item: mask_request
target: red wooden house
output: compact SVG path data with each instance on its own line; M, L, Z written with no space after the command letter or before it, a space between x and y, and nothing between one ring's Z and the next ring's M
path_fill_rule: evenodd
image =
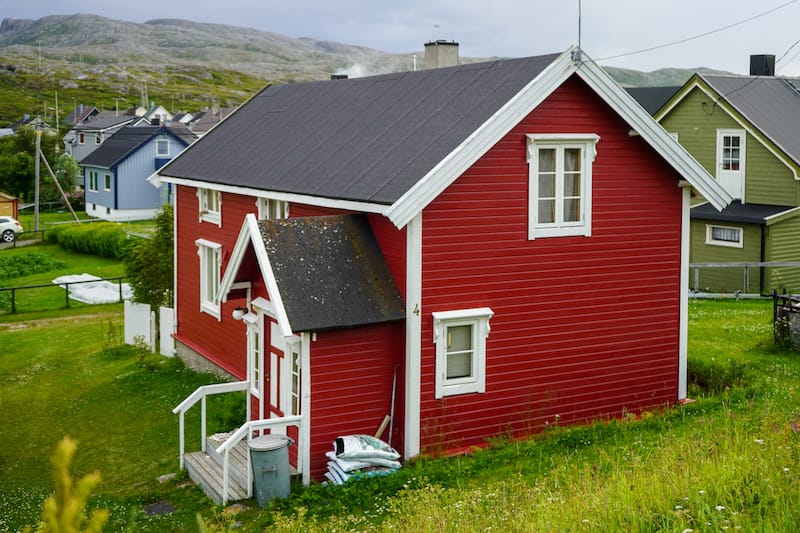
M566 53L364 78L269 86L150 179L174 185L176 211L176 338L182 358L226 373L238 382L221 388L249 390L249 421L228 443L264 427L291 433L297 441L291 460L306 482L323 474L330 444L339 434L374 433L386 414L393 414L390 434L383 436L406 457L481 444L499 434L525 435L557 420L563 424L639 412L680 401L686 394L689 199L692 189L720 209L730 201L725 191L601 68L573 48Z

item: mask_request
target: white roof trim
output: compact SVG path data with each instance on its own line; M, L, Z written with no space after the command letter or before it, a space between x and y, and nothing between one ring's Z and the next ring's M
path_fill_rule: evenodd
M283 303L261 234L258 228L256 216L251 213L246 215L241 229L225 271L220 282L219 294L224 302L232 287L246 252L248 244L252 244L258 264L274 309L278 324L284 337L288 337L294 335Z
M556 59L459 145L400 198L387 209L385 214L398 228L402 228L491 148L514 126L543 101L576 70L571 60L572 48Z
M733 199L705 169L662 127L603 69L594 62L588 59L577 69L577 74L649 144L685 179L716 208L720 210L730 203Z
M162 176L156 172L146 180L158 188L163 183L169 183L197 188L201 188L254 197L265 198L315 206L370 213L384 214L390 206L381 204L344 200L300 194L278 192L239 186L225 185L197 180Z

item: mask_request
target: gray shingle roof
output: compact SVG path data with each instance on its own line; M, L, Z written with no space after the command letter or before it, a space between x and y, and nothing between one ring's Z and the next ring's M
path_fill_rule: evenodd
M764 225L766 224L766 218L795 208L791 206L783 206L760 204L742 204L740 200L736 200L721 211L717 211L714 207L709 204L703 204L693 207L690 212L692 219L745 223Z
M159 172L163 176L197 180L211 183L389 205L397 200L560 55L555 54L528 58L503 60L444 68L353 79L270 86L255 96L218 126Z
M663 86L659 87L630 87L625 89L650 115L654 115L669 99L677 93L681 86Z
M163 132L167 132L188 145L192 142L195 136L184 125L174 126L169 127L161 126L129 126L122 128L107 139L96 149L79 162L80 165L110 168L120 162L153 137Z
M793 78L745 76L721 76L701 75L700 77L719 94L727 102L768 138L779 147L796 163L800 166L800 79Z
M313 331L401 320L405 315L403 302L366 217L362 215L339 215L334 216L299 218L274 221L259 221L258 225L291 327L295 331Z

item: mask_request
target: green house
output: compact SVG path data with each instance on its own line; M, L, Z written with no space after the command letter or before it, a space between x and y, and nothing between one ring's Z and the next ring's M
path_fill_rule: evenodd
M800 262L800 79L774 76L774 56L752 56L750 76L696 74L654 113L654 117L736 199L720 213L699 198L691 210L691 238L690 261L695 263ZM694 268L690 286L696 290L718 292L769 293L774 289L800 292L800 268L787 266L763 267ZM754 69L754 65L766 65L767 70Z

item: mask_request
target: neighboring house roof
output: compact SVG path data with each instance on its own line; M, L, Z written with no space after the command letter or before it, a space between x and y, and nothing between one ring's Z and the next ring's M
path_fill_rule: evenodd
M82 123L75 126L73 129L77 131L100 131L126 124L131 123L139 118L139 117L128 115L118 115L113 112L101 112L101 113Z
M83 166L92 166L106 168L111 168L121 162L156 135L167 133L179 139L186 145L190 144L195 137L189 130L181 125L176 126L125 126L106 140L95 150L78 163Z
M681 86L665 86L661 87L630 87L625 89L650 115L654 115L659 109L677 93Z
M68 125L77 125L99 113L99 111L96 107L80 104L64 119L64 123Z
M222 107L204 111L195 114L190 124L191 129L196 133L201 134L207 132L213 127L217 125L234 111L237 107Z
M731 198L707 172L600 67L590 60L582 61L580 50L572 49L564 53L354 79L268 86L150 179L157 184L162 177L179 184L183 180L219 188L246 188L287 194L287 200L296 195L359 203L359 209L382 213L401 228L569 77L577 74L647 142L708 200L721 209Z
M796 209L796 207L759 204L742 204L740 200L735 200L721 211L716 210L713 206L705 203L696 206L691 209L691 219L698 219L725 222L747 223L763 225L767 224L769 218Z
M749 125L784 153L795 165L800 166L800 78L790 78L765 76L701 75L697 73L683 88L679 97L674 99L657 113L659 119L669 112L689 91L703 83L717 94L711 97L721 100L747 121Z
M301 331L313 331L395 321L405 318L404 304L366 217L362 215L343 215L297 218L272 221L257 221L251 213L246 218L220 285L220 294L227 294L251 245L269 290L270 299L276 307L279 322L286 335Z

